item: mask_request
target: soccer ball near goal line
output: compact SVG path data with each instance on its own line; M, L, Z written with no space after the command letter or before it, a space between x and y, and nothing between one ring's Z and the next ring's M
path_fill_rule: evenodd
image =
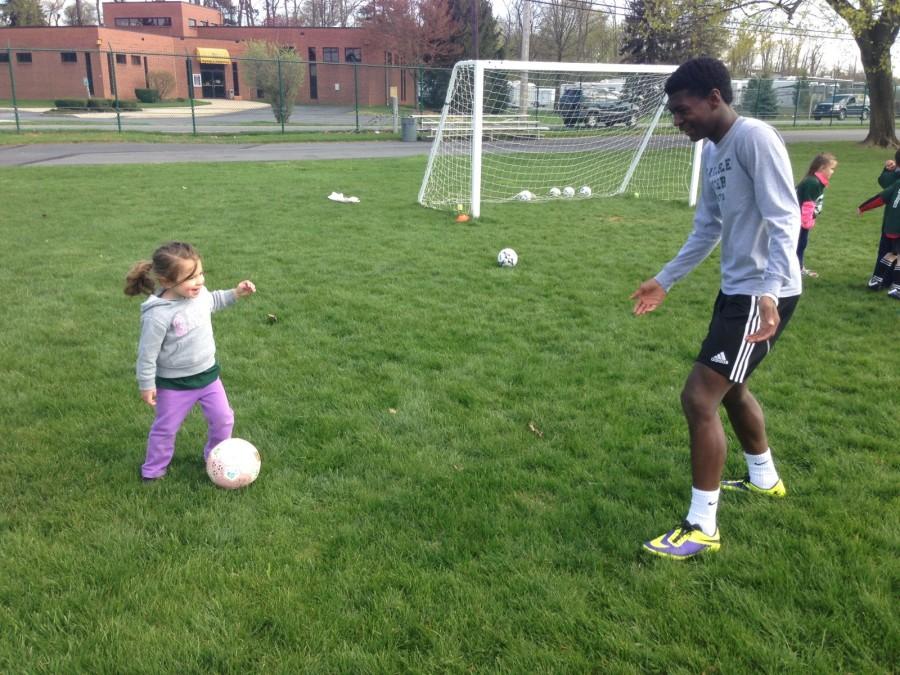
M258 476L262 464L257 450L252 444L245 440L237 438L231 438L223 441L212 449L207 459L206 466L207 474L214 484L225 489L236 489L251 484Z
M498 253L497 262L500 267L514 267L517 265L518 259L517 253L511 248L504 248Z

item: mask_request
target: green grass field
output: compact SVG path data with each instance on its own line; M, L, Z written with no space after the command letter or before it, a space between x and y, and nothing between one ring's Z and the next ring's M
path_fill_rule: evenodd
M485 206L483 220L463 225L414 203L425 160L0 169L0 232L3 241L0 418L0 673L746 673L892 673L900 662L896 349L900 303L863 289L874 262L881 212L858 218L854 206L877 191L876 178L887 153L834 142L840 164L807 251L807 264L822 275L809 282L791 326L750 383L767 412L771 443L790 494L783 502L723 495L721 553L684 564L648 558L638 547L685 516L690 496L687 432L679 407L680 389L705 332L719 276L715 255L678 286L655 314L633 318L628 294L675 253L691 227L688 206L619 199ZM235 434L256 444L264 459L259 481L241 492L223 492L207 481L201 459L206 423L196 410L181 433L167 479L146 485L137 478L152 413L139 399L133 373L140 302L121 293L127 267L170 237L191 241L201 249L211 289L252 278L260 291L214 319L223 378L236 414ZM499 270L494 257L506 245L519 251L519 267ZM791 147L798 177L819 146ZM746 471L741 451L730 434L729 475ZM333 189L361 197L360 205L335 204L325 198Z

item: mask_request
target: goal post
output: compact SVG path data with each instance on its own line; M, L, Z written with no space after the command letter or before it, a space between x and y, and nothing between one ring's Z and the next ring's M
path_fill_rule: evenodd
M648 199L696 201L699 184L699 148L676 129L665 116L664 83L677 66L476 60L458 62L452 71L445 100L437 126L417 201L428 208L453 209L461 205L472 217L480 217L483 204L518 200L540 201L566 198L566 186L574 189L576 196L604 197L631 193Z

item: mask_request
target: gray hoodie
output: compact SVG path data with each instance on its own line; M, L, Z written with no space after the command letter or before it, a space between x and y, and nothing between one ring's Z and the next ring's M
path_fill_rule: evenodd
M141 304L141 328L136 371L140 390L156 389L156 376L167 378L187 377L206 371L215 365L216 350L212 328L211 313L235 304L237 297L234 290L219 290L210 292L204 286L196 298L188 299L167 300L155 295L150 297Z
M799 295L802 290L801 273L796 251L800 228L800 215L790 161L784 143L772 127L756 119L739 117L718 144L706 141L702 156L702 193L694 218L694 229L680 251L655 278L666 290L696 267L721 242L721 291L726 294L790 296Z

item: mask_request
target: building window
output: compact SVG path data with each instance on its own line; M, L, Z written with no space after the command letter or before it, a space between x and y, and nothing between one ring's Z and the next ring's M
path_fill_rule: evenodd
M188 20L188 26L191 27L195 27L197 26L197 22L196 19L191 18L189 19Z
M0 52L0 63L9 63L9 56L8 52Z
M29 52L16 52L16 59L18 63L32 63L32 54Z
M141 26L171 26L171 17L120 17L115 19L115 25L118 27Z
M334 47L324 47L323 50L323 61L327 63L339 63L339 49Z
M345 48L345 63L362 63L361 48Z
M115 57L116 64L126 64L127 60L125 54L116 54Z
M207 21L202 21L201 19L200 24L200 26L205 26L203 27L209 26L209 22Z
M131 64L133 65L140 66L141 64L141 57L138 55L131 55Z
M60 57L61 55L61 62L66 63L77 63L77 56L76 52L61 52Z

